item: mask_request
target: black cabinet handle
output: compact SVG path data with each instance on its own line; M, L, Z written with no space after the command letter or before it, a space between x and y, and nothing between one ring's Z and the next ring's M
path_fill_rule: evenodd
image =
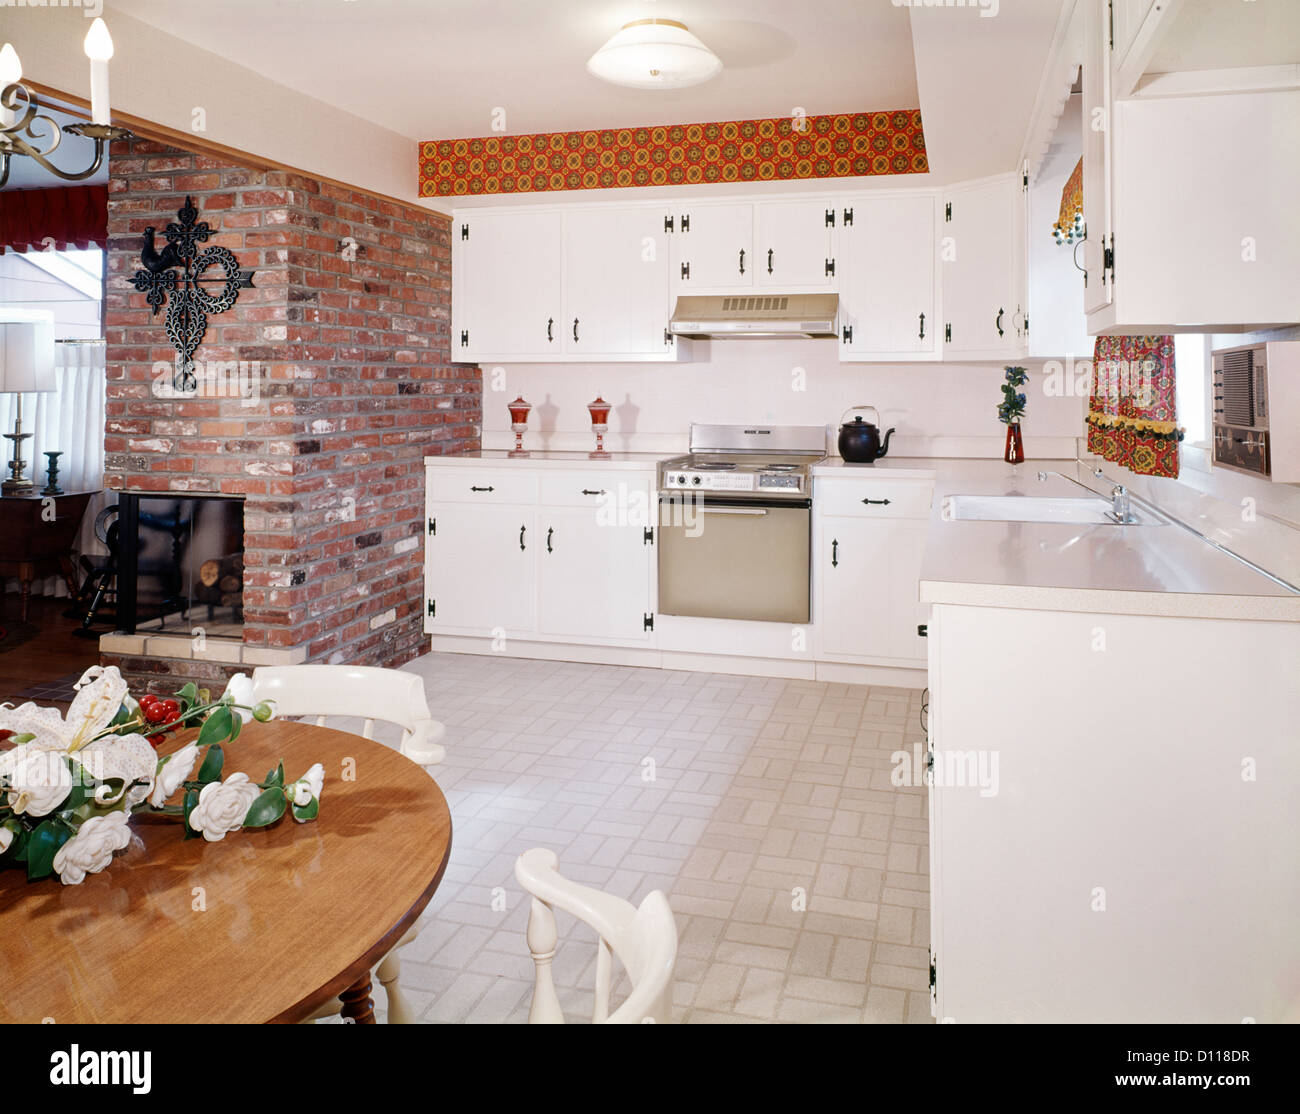
M579 339L579 320L576 316L573 323L573 339L576 343Z
M607 491L603 490L582 489L582 494L587 495L605 495Z
M553 528L548 528L547 535L547 552L549 553L553 552L552 539L554 532Z
M548 318L547 325L547 338L548 342L553 342L553 330L554 318Z
M861 500L863 504L870 505L889 505L891 501L887 498L876 500L868 498L865 498Z
M743 275L745 272L745 250L740 248L739 255L739 273Z
M1004 309L1000 307L995 319L995 327L1000 338L1004 336L1004 331L1002 327L1002 319L1004 315Z
M525 551L525 539L526 527L521 524L519 538L519 547L521 551Z
M833 539L832 546L832 566L837 568L838 564L837 554L838 548L838 541Z
M769 248L767 254L767 271L769 274L773 273L773 262L774 250Z
M919 314L919 322L920 326L919 333L919 339L924 339L925 335L925 315L923 312Z
M494 492L494 487L492 486L482 487L480 486L471 486L471 492Z

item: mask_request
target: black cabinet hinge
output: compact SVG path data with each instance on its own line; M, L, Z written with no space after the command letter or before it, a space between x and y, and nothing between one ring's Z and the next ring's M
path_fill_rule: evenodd
M842 340L844 344L853 344L853 328L850 324L842 327Z
M931 953L929 969L929 987L932 997L935 997L937 986L937 965L935 957Z
M654 618L653 614L643 614L643 630L650 631L654 630Z
M460 344L463 348L468 345L469 334L468 330L462 330L460 337Z
M663 332L664 342L665 345L672 345L674 337L666 326Z
M825 225L829 227L835 227L836 221L835 213L833 209L825 210Z
M436 535L436 518L428 518L428 533L431 535Z
M461 237L462 241L467 241L469 238L469 225L463 223L461 226Z
M674 218L670 215L664 217L664 233L672 233L674 230Z
M917 627L917 634L921 637L928 637L928 624L919 624Z
M842 223L844 227L847 227L853 225L854 211L851 207L843 210L843 218Z
M680 228L683 233L689 232L690 228L690 214L682 214L680 220Z
M648 527L643 529L643 544L650 545L654 544L654 527Z
M680 273L680 277L683 279L689 279L690 271L690 265L688 261L681 264Z
M1108 45L1113 51L1114 43L1114 5L1113 0L1109 0L1108 7Z
M825 274L828 276L835 276L835 259L827 259L825 262Z
M1107 245L1103 239L1103 271L1102 280L1104 286L1106 279L1106 272L1109 271L1110 275L1110 282L1113 284L1115 280L1115 266L1114 239L1113 235L1109 239L1109 245Z
M945 203L945 222L951 222L952 218L952 202Z
M436 617L436 601L431 599L427 600L427 615L430 617Z
M944 335L945 342L952 342L952 329L951 324L945 324Z

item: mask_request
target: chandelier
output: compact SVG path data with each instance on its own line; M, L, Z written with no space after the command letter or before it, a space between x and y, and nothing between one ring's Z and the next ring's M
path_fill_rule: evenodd
M114 52L112 40L102 18L95 18L84 40L84 50L90 62L91 121L61 127L53 117L42 111L37 97L21 82L22 66L16 51L9 42L0 49L0 189L7 184L13 155L30 157L55 176L66 181L81 181L94 175L102 165L106 143L110 141L130 137L131 131L111 125L108 89L108 63ZM65 133L93 140L95 147L93 160L87 168L73 172L60 169L48 158L57 150Z

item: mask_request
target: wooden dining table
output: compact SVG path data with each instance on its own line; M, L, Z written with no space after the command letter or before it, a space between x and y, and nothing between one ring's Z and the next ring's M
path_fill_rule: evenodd
M326 769L318 819L299 824L288 814L269 828L236 830L218 841L186 839L179 820L138 814L131 821L134 839L104 870L71 887L53 877L30 883L21 867L0 870L0 1021L15 1023L253 1023L302 1021L333 997L341 997L344 1020L374 1023L370 971L406 933L429 903L445 871L451 847L451 819L445 798L429 773L389 747L348 733L292 721L247 724L235 742L226 745L223 778L240 770L259 782L283 759L287 780L295 780L317 761ZM160 747L162 752L177 748L194 735L188 731Z

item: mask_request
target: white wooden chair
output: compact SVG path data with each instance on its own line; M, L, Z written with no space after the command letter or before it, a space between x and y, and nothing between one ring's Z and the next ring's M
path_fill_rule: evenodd
M326 717L363 718L363 737L372 739L376 720L395 724L402 729L401 753L421 766L442 762L446 752L439 742L445 734L445 726L431 718L421 677L389 669L357 666L312 664L293 666L256 668L252 674L253 702L273 701L275 717L314 717L318 726L325 726ZM417 938L419 927L412 927L376 968L376 978L387 994L389 1024L411 1024L415 1014L400 988L400 949ZM319 1008L307 1021L312 1021L341 1012L342 1001L336 999Z
M636 907L624 900L563 878L558 872L555 852L539 847L520 854L515 867L516 880L533 897L526 938L536 969L536 983L529 1016L529 1024L564 1024L551 970L558 940L554 908L562 909L593 928L599 934L593 1023L669 1022L678 937L672 913L663 891L653 891ZM613 1013L609 1012L612 969L611 953L624 966L632 984L632 991Z
M445 735L445 725L431 718L422 680L418 675L390 669L348 665L309 664L293 666L256 668L252 674L254 701L274 701L276 717L315 717L317 725L324 726L327 717L363 718L363 736L372 739L376 719L402 727L401 753L420 765L434 765L443 761L446 752L440 742Z

